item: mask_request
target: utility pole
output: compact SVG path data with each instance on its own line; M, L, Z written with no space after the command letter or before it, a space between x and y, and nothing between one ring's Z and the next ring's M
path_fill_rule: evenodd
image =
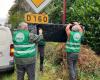
M63 15L62 20L62 24L65 24L66 22L66 5L67 1L66 3L67 0L63 0ZM66 67L67 69L66 65L66 63L65 54L67 53L63 53L63 75L65 72ZM62 44L63 48L62 46L63 50L65 47L65 43ZM64 75L63 76L64 78Z
M66 20L66 5L67 1L65 0L63 0L63 14L62 23L65 24Z

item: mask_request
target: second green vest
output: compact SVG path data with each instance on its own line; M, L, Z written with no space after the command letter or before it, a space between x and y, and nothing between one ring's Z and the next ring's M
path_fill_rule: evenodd
M71 53L79 53L80 51L81 38L82 34L81 32L75 32L71 31L70 34L70 38L66 43L66 50L64 51Z

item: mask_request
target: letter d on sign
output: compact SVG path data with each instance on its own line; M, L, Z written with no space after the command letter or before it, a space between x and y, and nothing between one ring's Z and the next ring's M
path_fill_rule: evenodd
M29 15L27 15L27 21L31 21L31 16Z

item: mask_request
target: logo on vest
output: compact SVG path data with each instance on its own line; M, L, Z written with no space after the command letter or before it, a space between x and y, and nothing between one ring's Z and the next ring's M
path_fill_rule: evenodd
M22 42L23 41L25 37L23 33L21 33L21 32L17 34L15 38L16 42Z
M79 33L75 33L77 34L74 34L73 39L76 41L80 40L81 36Z

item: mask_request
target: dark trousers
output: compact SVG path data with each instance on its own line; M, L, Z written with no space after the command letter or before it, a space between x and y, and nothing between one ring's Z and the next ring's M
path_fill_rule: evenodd
M78 53L68 53L67 56L67 61L69 73L69 77L70 79L68 80L77 80L77 64L76 66L78 59Z
M40 71L43 71L43 67L44 57L44 46L40 46L39 45L38 50L40 54Z
M17 80L24 80L24 76L26 71L28 75L28 79L31 80L35 80L35 63L31 64L23 65L17 65L19 64L16 65L17 71Z

